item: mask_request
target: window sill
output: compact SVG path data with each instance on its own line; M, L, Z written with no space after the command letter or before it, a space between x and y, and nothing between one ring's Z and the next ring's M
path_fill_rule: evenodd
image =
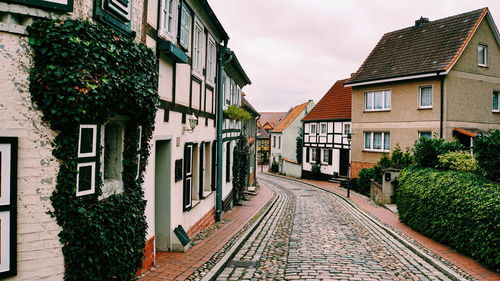
M201 201L199 200L192 200L192 205L190 209L190 210L194 209L197 205L199 205Z
M500 110L492 110L492 113L497 114L499 114L500 112Z
M478 64L479 67L484 68L489 68L489 65L484 65Z
M201 199L205 199L213 193L213 191L207 191L209 192L204 192L203 194L203 198Z
M191 74L193 76L197 78L202 81L204 80L204 76L201 74L200 70L198 70L192 69Z
M390 109L383 109L379 110L364 110L363 113L367 113L380 112L389 112L392 110Z
M431 110L434 108L432 107L419 107L418 110Z
M363 149L362 152L373 153L390 153L390 150L369 150Z

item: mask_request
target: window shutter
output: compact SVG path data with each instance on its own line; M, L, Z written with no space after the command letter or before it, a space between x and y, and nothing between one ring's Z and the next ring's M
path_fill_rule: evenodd
M117 16L126 21L130 21L131 8L130 1L128 0L106 0L105 3L107 9Z
M82 196L96 193L95 192L96 178L97 178L98 162L97 143L99 138L98 135L98 125L94 124L81 124L79 127L79 135L77 157L77 168L78 172L76 182L76 196Z
M138 179L140 174L141 155L142 135L142 126L138 126L138 142L137 159L137 168L136 179Z
M306 148L306 153L305 151L306 157L306 162L309 162L310 157L309 156L309 148Z
M183 3L181 8L180 27L180 31L179 42L181 46L187 50L189 49L190 38L190 34L191 16L189 11L185 4Z
M198 186L199 186L198 190L198 194L200 199L203 198L204 188L204 155L204 149L205 143L201 141L200 145L198 157L199 161L199 182Z
M217 143L215 140L212 144L212 159L211 178L211 190L214 191L216 190L216 180L217 158L216 160L217 154Z
M183 201L183 209L184 211L188 210L191 206L192 200L191 194L192 182L192 145L190 144L186 144L184 148L184 168Z
M328 151L328 165L332 165L332 161L333 151L334 150L330 149Z
M0 137L0 227L1 231L0 240L0 279L16 275L17 247L16 249L17 231L17 169L18 137Z

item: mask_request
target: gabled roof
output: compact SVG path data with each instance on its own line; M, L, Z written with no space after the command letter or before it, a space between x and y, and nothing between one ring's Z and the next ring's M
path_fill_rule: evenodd
M259 126L263 128L268 124L269 127L270 125L270 129L274 128L279 122L281 119L287 113L285 112L260 112L261 117L259 118L258 122Z
M229 37L227 33L215 14L213 10L209 4L207 0L201 0L200 3L203 8L205 12L213 23L219 32L222 34L223 40L229 40Z
M349 119L351 119L351 111L352 91L352 87L345 87L344 82L348 80L346 79L342 80L338 80L314 107L309 114L306 115L302 120L306 121L315 120Z
M382 82L386 79L393 78L399 80L422 77L426 74L436 76L440 72L447 73L458 59L482 20L486 17L496 39L500 45L498 31L487 8L485 8L433 21L429 21L420 26L414 26L384 34L378 43L358 70L346 84L355 86L364 82L373 81Z
M309 101L302 104L298 105L291 109L288 113L279 123L272 131L272 133L278 133L282 132L291 125L292 122L299 116L301 112L305 110L309 104L313 102L314 101L310 100Z

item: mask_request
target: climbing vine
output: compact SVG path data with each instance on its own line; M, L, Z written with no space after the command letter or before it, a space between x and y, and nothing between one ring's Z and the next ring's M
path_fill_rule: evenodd
M250 149L248 144L247 139L242 133L238 138L233 153L233 158L234 160L232 169L233 173L233 181L232 179L233 187L235 192L234 201L238 205L239 201L244 199L244 191L247 184L247 178L249 170L249 161Z
M59 234L65 261L65 280L130 280L141 265L146 236L145 202L142 188L143 174L149 154L148 142L153 133L155 115L159 102L157 91L158 69L156 56L150 49L101 26L78 20L53 20L39 19L28 28L29 42L33 52L33 66L30 73L30 89L33 104L44 113L42 117L57 134L53 142L53 154L60 162L56 188L51 197L53 208L52 214L62 229ZM103 125L116 115L127 115L123 148L123 192L99 200L103 183L101 174L96 177L96 193L78 197L76 193L78 137L80 124L94 124ZM140 171L137 178L137 163ZM102 152L102 148L98 147L98 153ZM96 170L100 171L98 162Z

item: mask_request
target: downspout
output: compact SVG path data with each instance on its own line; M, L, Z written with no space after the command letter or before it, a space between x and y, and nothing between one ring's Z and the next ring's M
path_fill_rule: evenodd
M444 124L444 77L442 74L440 77L440 126L439 137L442 138L443 138ZM439 72L437 74L439 77Z
M218 57L218 61L217 94L217 107L216 116L217 124L216 128L217 134L217 144L216 167L217 171L216 196L216 207L215 218L217 222L221 222L222 210L222 149L223 141L222 137L223 117L223 95L222 97L223 89L223 66L231 61L234 57L232 53L228 47L227 49L228 39L224 39L224 45L219 52ZM230 57L225 60L224 61L224 57L229 53Z

